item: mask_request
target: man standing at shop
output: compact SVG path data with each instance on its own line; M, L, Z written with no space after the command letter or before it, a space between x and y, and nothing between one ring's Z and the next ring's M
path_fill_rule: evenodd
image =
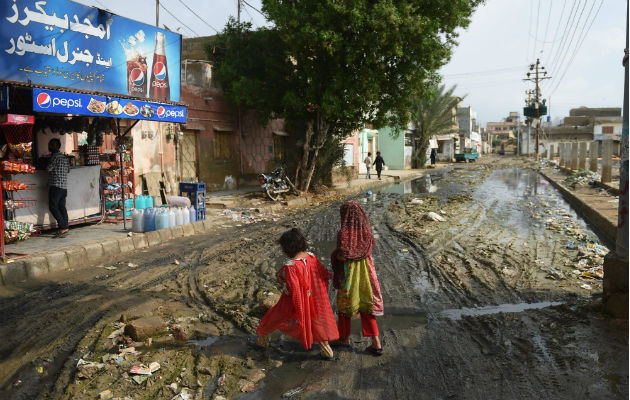
M380 151L376 152L376 157L373 163L376 167L377 175L378 176L378 180L381 180L381 174L383 167L385 164L384 160L381 155Z
M64 238L68 233L68 215L66 207L67 187L67 178L70 166L66 155L60 152L61 144L60 139L54 138L49 141L48 146L51 156L47 169L50 173L49 186L49 208L51 213L56 220L59 229L54 238Z

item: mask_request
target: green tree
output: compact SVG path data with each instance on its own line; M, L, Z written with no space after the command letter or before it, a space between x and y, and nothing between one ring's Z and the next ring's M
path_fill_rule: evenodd
M424 96L416 98L413 108L413 120L416 126L414 141L415 145L413 160L417 167L424 166L426 162L426 154L429 143L429 139L434 135L438 135L454 133L458 133L457 122L453 112L459 103L464 98L453 96L456 86L452 86L450 89L446 90L444 85L437 85Z
M290 126L299 128L301 151L296 170L296 183L303 191L309 188L316 168L320 151L329 143L336 143L330 138L345 137L370 122L375 126L404 126L411 118L412 99L425 91L439 80L437 70L447 62L456 43L457 29L468 25L474 8L483 0L396 0L304 0L300 1L264 0L262 10L273 27L253 30L250 25L229 21L224 31L214 39L208 48L209 55L215 66L215 74L231 102L238 107L246 106L258 110L262 121L270 117L284 118Z

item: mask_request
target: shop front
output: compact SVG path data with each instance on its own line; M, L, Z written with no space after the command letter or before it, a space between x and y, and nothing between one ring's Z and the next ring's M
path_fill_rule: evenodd
M8 47L0 55L0 155L2 159L0 174L2 197L0 217L4 227L1 246L4 258L4 240L21 240L57 225L48 208L48 144L51 139L60 139L62 152L67 156L71 167L67 179L66 207L70 224L100 221L119 221L125 224L129 209L135 208L136 196L132 128L140 121L169 125L186 123L188 109L179 103L179 73L181 36L98 9L63 0L52 0L45 3L25 0L18 0L0 6L0 42Z

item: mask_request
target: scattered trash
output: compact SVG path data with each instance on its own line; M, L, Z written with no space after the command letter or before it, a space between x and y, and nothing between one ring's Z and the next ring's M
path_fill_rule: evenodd
M180 262L176 259L175 261L174 259L174 264L176 265L180 265Z
M188 337L186 334L179 325L173 325L170 329L174 338L179 341L184 342L188 341Z
M111 390L106 390L99 393L99 399L104 400L112 399L113 397Z
M129 237L132 237L133 235L133 231L132 233L131 231L127 233L128 238Z
M408 252L408 249L407 248L403 248L401 251L404 253Z
M445 221L445 218L438 214L434 212L430 212L426 214L425 215L424 217L426 220L443 222Z
M80 358L77 364L78 371L77 377L86 379L91 378L94 373L101 369L105 367L105 364L101 363L88 362Z
M411 200L411 204L422 204L425 202L421 199L419 198L415 198Z
M591 290L592 288L592 286L588 284L582 284L580 287L583 289L587 290Z
M218 378L217 383L218 386L222 386L225 385L226 381L226 375L224 374Z
M186 388L182 388L182 391L171 399L172 400L192 400L193 398L193 394L194 394L190 389Z
M19 387L22 383L22 381L18 379L19 380L16 380L13 384L14 387Z
M570 249L575 249L576 247L575 243L574 242L571 242L567 243L567 248Z
M115 266L107 266L109 267L105 267L105 269L110 270L116 270L119 268Z
M44 371L42 366L37 366L36 370L39 374L43 374Z
M144 365L137 366L133 366L130 370L129 372L132 374L141 375L151 375L155 372L160 369L160 364L157 362L151 362L148 367Z
M285 398L290 398L297 395L301 394L304 390L305 389L301 387L297 387L286 392L280 397Z
M144 382L148 379L148 376L146 375L136 375L132 377L132 379L133 381L138 384L142 384Z
M137 264L131 263L131 262L126 265L130 268L134 268L137 267Z
M371 190L368 190L365 195L367 196L365 197L372 197L373 194Z

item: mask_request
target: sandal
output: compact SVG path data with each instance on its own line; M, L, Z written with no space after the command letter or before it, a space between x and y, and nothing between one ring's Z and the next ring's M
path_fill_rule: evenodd
M328 357L320 353L320 358L325 361L337 361L340 359L333 357Z
M373 347L370 345L364 350L369 354L370 354L374 356L382 356L383 354L383 349L381 348L377 349Z
M59 231L52 237L55 238L64 238L68 235L69 231L64 231L66 232Z
M263 351L267 350L267 347L265 347L261 346L256 343L256 337L248 337L246 341L246 344L251 347L255 350L259 351Z

